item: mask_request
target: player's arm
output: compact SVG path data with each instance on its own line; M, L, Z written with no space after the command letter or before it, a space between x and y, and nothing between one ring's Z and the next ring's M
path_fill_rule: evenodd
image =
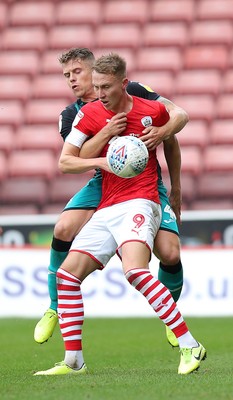
M119 135L126 129L127 121L126 113L122 112L115 115L108 122L104 128L91 138L84 143L81 149L80 153L80 157L85 158L98 157L102 150L112 137Z
M180 176L181 168L181 156L180 147L176 136L172 136L167 140L163 142L164 149L164 153L166 160L169 172L171 187L169 198L171 206L176 216L178 222L180 225L181 203L182 205L181 188Z
M64 143L62 151L60 156L58 165L59 169L62 173L78 174L83 173L89 171L93 169L101 168L109 171L108 164L107 166L106 158L93 158L85 159L80 157L80 150L83 144L87 138L85 134L78 134L73 129L68 136L65 143Z
M151 127L145 128L143 132L145 134L142 138L146 145L149 150L154 150L159 144L178 133L187 123L189 119L188 115L185 110L175 104L169 100L165 98L160 96L157 100L165 105L169 113L170 117L169 121L164 125L160 127Z

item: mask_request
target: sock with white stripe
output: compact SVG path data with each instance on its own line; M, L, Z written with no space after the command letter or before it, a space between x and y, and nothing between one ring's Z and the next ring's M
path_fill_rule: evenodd
M73 275L59 267L57 274L58 307L58 313L60 329L63 339L66 352L64 362L71 367L77 369L81 368L84 362L82 350L82 328L84 320L84 309L82 295L80 286L81 284L80 280Z
M180 347L193 347L197 346L197 342L192 336L170 293L168 289L157 279L152 275L148 269L133 269L126 272L126 277L130 284L144 296L147 300L150 305L157 314L160 319L171 329L177 338L179 343Z

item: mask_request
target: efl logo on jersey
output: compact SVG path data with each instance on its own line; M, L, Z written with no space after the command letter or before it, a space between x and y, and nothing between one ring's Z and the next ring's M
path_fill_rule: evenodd
M140 83L138 84L140 85L148 91L150 92L154 92L155 91L148 86Z
M83 118L84 117L84 113L80 110L79 110L77 115L79 119L79 120Z
M60 113L59 120L59 133L61 133L62 127L62 116Z
M151 126L152 124L152 118L150 116L146 116L142 118L141 121L142 125L145 127Z

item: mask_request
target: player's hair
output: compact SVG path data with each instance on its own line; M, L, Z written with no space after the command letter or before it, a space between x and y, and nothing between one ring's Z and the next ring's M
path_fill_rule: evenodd
M116 53L111 53L107 55L103 55L95 61L93 68L93 70L99 73L113 75L122 78L126 77L126 61Z
M65 64L69 62L71 60L78 60L87 61L91 63L89 64L93 64L95 60L95 58L93 53L90 49L86 48L72 48L68 50L69 51L63 53L58 59L61 64Z

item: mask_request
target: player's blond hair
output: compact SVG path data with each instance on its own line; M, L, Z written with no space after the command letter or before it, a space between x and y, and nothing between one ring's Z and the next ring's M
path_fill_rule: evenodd
M122 79L122 78L126 77L126 61L116 53L110 53L110 54L99 57L95 62L93 68L93 70L99 73L110 75L113 75Z

